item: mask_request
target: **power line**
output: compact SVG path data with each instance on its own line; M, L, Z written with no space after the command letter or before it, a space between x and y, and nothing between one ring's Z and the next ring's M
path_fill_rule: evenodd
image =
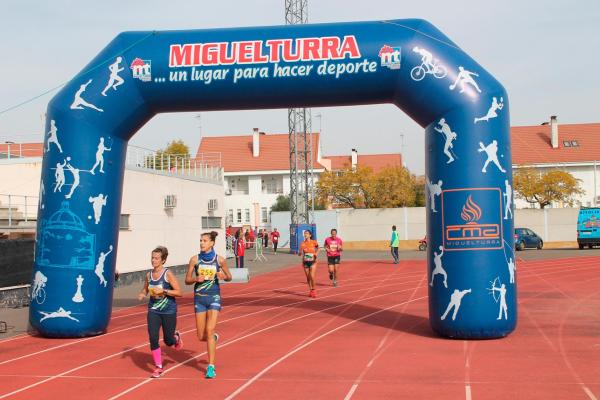
M129 46L110 57L103 61L97 65L89 69L78 74L69 81L67 81L29 99L7 108L0 111L0 116L4 114L36 100L42 97L59 89L64 86L71 81L81 76L91 72L113 61L115 57L124 53L128 51L136 46L151 36L155 35L158 32L153 31L147 35Z

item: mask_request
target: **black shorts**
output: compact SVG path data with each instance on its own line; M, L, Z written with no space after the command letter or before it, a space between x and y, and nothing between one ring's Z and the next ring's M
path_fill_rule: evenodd
M329 265L333 265L340 264L340 257L339 255L337 256L327 256L328 264Z
M308 268L312 267L315 263L316 261L314 260L312 261L303 261L303 263L302 263L304 268Z

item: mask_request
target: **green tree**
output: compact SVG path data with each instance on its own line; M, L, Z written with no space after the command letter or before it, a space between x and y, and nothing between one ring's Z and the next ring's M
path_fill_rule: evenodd
M426 205L426 194L425 185L426 185L424 176L418 176L420 177L415 177L415 183L414 187L415 191L415 206L418 207L425 207Z
M339 171L326 171L321 175L317 184L318 201L323 204L336 204L354 208L385 208L411 206L415 206L415 193L416 179L405 167L387 167L375 174L370 167L358 167L354 169L347 167Z
M271 212L278 211L290 211L290 199L289 195L278 195L275 202L271 207Z
M166 148L158 150L155 155L146 157L146 167L161 170L176 168L187 168L189 159L190 159L189 148L181 139L175 140L168 143Z
M188 158L190 157L189 151L189 147L180 139L174 140L168 143L167 147L163 150L165 154L175 155Z
M513 176L513 184L516 197L524 200L532 204L538 204L542 209L554 202L561 202L572 205L574 201L574 196L585 193L579 186L580 180L573 177L570 173L556 169L541 172L543 171L528 167L517 169Z
M416 179L405 167L386 167L374 176L375 182L375 199L373 206L379 208L410 207L415 205L415 189Z

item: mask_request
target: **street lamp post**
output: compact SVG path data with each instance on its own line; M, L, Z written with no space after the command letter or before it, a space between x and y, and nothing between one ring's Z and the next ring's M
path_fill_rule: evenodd
M15 144L15 142L11 141L6 141L3 143L7 144L7 154L8 154L7 158L10 159L11 157L11 144Z

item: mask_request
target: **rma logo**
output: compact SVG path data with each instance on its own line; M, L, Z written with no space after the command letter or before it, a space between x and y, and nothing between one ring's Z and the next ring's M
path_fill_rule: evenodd
M500 189L494 188L476 188L472 189L456 189L442 191L443 244L445 249L450 251L459 250L490 250L503 248L502 221L502 194Z

